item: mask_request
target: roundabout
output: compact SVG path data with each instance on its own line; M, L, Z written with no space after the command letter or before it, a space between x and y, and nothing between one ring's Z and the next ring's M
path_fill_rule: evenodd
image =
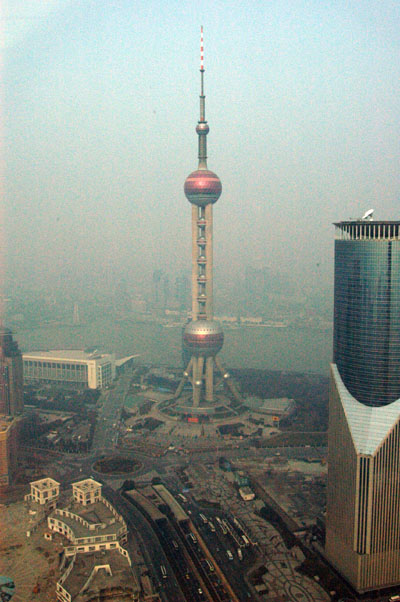
M134 459L116 455L110 455L96 461L93 466L93 469L100 474L111 475L126 475L138 471L142 467L142 463Z

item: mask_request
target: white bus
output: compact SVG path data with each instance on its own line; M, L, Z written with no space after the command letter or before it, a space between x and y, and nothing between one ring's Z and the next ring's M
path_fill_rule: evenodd
M204 514L200 513L200 515L199 515L205 525L206 524L208 523L208 520Z

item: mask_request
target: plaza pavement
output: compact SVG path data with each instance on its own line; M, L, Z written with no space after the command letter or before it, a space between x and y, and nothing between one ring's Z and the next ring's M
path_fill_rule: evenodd
M0 506L0 574L10 577L15 581L16 590L11 602L53 602L56 598L55 591L56 581L59 577L57 546L54 541L48 542L43 538L44 528L39 528L31 538L27 538L26 533L29 523L29 517L23 501L5 506ZM40 587L40 592L33 595L33 588L38 583Z
M281 536L275 528L261 517L255 513L255 502L245 502L239 498L236 491L227 480L224 473L216 468L209 469L204 466L190 466L189 473L194 483L207 483L203 488L200 484L192 491L198 498L220 503L221 507L228 511L239 520L248 531L253 541L257 542L258 554L258 564L264 564L267 570L263 578L265 584L269 591L262 599L267 600L278 599L284 602L329 602L330 597L318 583L298 573L294 569L301 563L295 557L294 551L287 549Z

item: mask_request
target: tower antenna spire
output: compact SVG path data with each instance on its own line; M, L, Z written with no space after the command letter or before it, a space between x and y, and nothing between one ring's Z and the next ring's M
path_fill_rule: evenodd
M201 26L201 30L200 47L200 71L204 72L204 49L203 30L203 26Z
M200 72L201 76L200 99L200 118L196 130L199 136L199 169L207 169L207 143L206 139L209 129L205 116L205 106L204 83L204 50L203 27L201 25L200 46Z

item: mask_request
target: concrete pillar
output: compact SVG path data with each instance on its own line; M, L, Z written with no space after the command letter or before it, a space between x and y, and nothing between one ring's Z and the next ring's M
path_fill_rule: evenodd
M192 369L193 358L191 358L182 378L176 390L174 397L176 399L181 395L184 385L188 378Z
M231 393L237 402L243 403L243 400L233 381L231 377L229 375L226 379L225 374L227 373L224 369L218 357L215 357L215 363L223 378Z
M214 398L214 387L213 376L214 358L209 356L206 360L206 364L205 387L206 391L205 394L205 398L207 402L213 402Z
M198 315L198 302L197 298L198 294L198 285L197 281L198 271L198 265L197 261L198 253L198 248L197 244L198 232L197 219L198 221L198 208L196 205L192 205L192 319L197 321Z
M205 208L205 214L206 224L205 228L206 244L206 256L207 260L206 267L206 293L207 297L206 308L206 316L208 320L213 320L213 243L212 239L213 235L213 218L212 205L210 202Z
M203 377L203 373L204 357L194 357L193 360L193 407L198 407L200 403L201 394L202 386L201 386ZM200 382L200 386L195 383Z

